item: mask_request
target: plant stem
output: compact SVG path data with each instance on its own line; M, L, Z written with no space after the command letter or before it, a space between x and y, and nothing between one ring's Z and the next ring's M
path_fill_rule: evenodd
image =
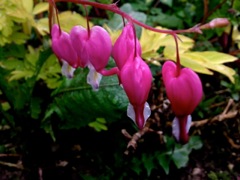
M173 35L177 33L201 33L201 31L196 25L195 27L183 30L169 30L157 29L143 23L131 17L131 16L124 12L119 9L116 4L103 4L95 2L93 2L86 0L55 0L55 2L70 2L85 5L89 5L98 8L114 12L115 13L120 15L125 18L129 21L133 22L133 23L138 25L146 29L156 32L168 34Z
M87 24L88 38L90 37L90 29L89 20L87 8L84 4L84 8L86 15Z
M181 75L180 74L181 68L180 58L179 53L178 42L178 38L176 34L173 34L174 40L175 40L176 48L176 57L177 71L177 76Z

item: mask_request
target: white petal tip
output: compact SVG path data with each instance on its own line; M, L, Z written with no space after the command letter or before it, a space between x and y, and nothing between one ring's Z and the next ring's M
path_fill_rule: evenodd
M172 123L172 133L173 135L176 139L178 142L180 139L180 130L179 121L177 117L175 117Z
M91 66L89 66L89 72L87 76L87 83L91 85L94 91L98 91L100 82L102 78L102 75L100 73L96 72L96 70Z
M65 60L62 60L62 67L61 71L64 76L70 79L73 78L74 74L75 68L71 67Z

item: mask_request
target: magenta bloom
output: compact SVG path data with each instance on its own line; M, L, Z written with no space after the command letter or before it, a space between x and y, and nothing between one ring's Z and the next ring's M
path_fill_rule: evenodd
M152 78L151 72L148 65L142 60L140 56L136 56L133 60L129 61L125 64L120 72L120 77L122 81L122 85L129 99L130 103L128 107L128 115L137 125L139 129L143 128L147 119L150 115L151 111L149 106L147 102L146 103L151 86Z
M162 71L163 80L165 85L167 96L171 103L172 109L176 116L173 122L173 133L177 140L181 141L181 142L185 143L189 140L188 133L191 123L191 117L190 115L201 101L203 95L202 86L201 82L197 74L189 68L185 68L181 69L179 75L177 71L177 67L175 63L171 61L168 61L163 64Z
M52 48L57 57L63 62L62 70L63 74L68 77L72 77L75 69L79 67L83 68L88 67L90 71L87 77L87 82L92 86L94 90L97 90L102 76L100 73L110 74L116 72L113 70L108 72L104 69L107 64L111 54L112 49L112 45L110 37L106 30L99 26L95 26L88 30L80 26L74 26L69 34L63 31L60 31L59 26L55 24L51 30L52 40Z
M69 34L63 31L60 31L59 26L56 24L54 24L51 31L52 41L52 47L53 51L60 60L64 60L65 61L70 65L75 68L78 66L78 58L76 53L73 47Z
M141 48L140 44L138 40L135 36L133 24L132 23L128 23L123 29L121 34L116 41L113 47L112 54L113 57L120 71L125 64L127 60L133 60L133 59L135 55L135 40L136 42L137 53L140 57L141 55Z
M88 83L92 85L93 89L98 89L100 80L102 76L99 72L105 68L109 60L111 53L112 49L112 45L110 37L106 30L99 26L95 26L90 29L89 31L86 29L80 26L77 26L73 27L70 33L70 37L74 48L76 52L78 57L81 61L78 61L81 63L77 65L83 68L87 66L88 67L90 71L87 78Z
M63 74L67 76L68 77L72 77L73 75L74 70L78 67L79 61L77 54L74 49L70 38L69 34L65 32L60 30L58 25L56 24L54 24L51 31L52 41L52 49L55 54L58 58L63 64L62 69Z
M96 71L99 71L103 69L107 64L111 54L112 48L111 40L109 35L106 30L99 26L95 26L91 28L89 32L88 31L88 30L80 26L74 26L71 31L70 34L71 40L74 48L77 53L78 56L81 61L79 65L81 67L85 67L89 65L90 64L94 67Z

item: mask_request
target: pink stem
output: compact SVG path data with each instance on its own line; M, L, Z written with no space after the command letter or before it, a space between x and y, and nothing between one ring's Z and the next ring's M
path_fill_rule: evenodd
M140 130L143 129L145 122L143 111L144 111L144 105L139 105L141 106L134 106L135 116L135 121L137 125Z
M145 28L146 29L156 32L168 34L173 35L177 33L191 33L189 32L197 33L201 33L201 30L197 27L192 28L183 30L169 30L157 29L143 23L131 17L131 16L124 12L119 9L116 5L117 4L103 4L95 2L93 2L86 0L55 0L55 2L71 2L84 5L88 5L96 7L102 9L106 10L111 11L124 17L128 20L131 21L136 24L140 26Z
M173 35L175 41L176 47L176 57L177 71L177 76L181 75L180 74L181 68L180 58L179 54L178 41L177 36L178 35L174 34Z
M119 73L119 69L116 67L113 68L109 70L103 69L99 71L98 72L104 76L109 76L114 75Z
M90 28L89 21L88 12L86 6L84 4L84 8L86 15L87 24L88 38L90 37Z
M189 138L188 132L186 131L187 121L187 116L182 116L184 117L178 117L180 129L180 136L179 140L182 144L186 144L188 142Z
M134 57L138 56L137 55L137 43L136 30L134 25L131 21L130 23L132 24L132 28L134 37Z

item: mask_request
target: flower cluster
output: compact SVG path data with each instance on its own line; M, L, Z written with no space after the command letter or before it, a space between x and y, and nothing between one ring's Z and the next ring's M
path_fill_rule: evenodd
M52 39L52 48L54 52L63 64L62 69L62 73L68 77L73 77L74 70L79 67L83 68L88 67L90 71L87 78L87 82L94 88L92 89L98 89L101 78L101 74L99 72L104 69L107 64L111 54L112 49L112 45L110 37L106 30L99 26L95 26L88 30L80 26L74 26L69 34L61 30L58 25L54 24L54 25L51 31Z
M127 114L137 125L140 130L144 127L146 121L151 113L150 108L147 102L148 95L151 87L152 77L151 72L148 65L142 60L141 55L141 47L139 42L135 34L135 30L133 24L129 23L124 27L122 32L115 44L113 48L113 56L117 65L119 69L119 80L123 87L129 99L130 103L128 106Z
M74 69L89 67L89 73L87 77L87 82L91 85L94 90L98 89L102 75L110 75L117 74L120 84L126 93L130 102L127 111L127 115L135 122L139 129L142 129L151 113L149 105L147 102L149 92L151 88L152 75L149 67L141 57L141 47L136 35L133 23L129 22L123 29L121 33L112 48L112 45L110 37L106 30L99 26L94 26L91 28L86 29L80 26L74 26L69 33L62 31L58 25L54 24L51 31L52 41L52 48L54 52L63 65L62 68L62 73L70 78L73 77ZM177 68L175 63L169 61L163 64L162 73L164 82L166 89L167 95L171 103L173 111L176 116L173 122L173 134L177 140L183 143L187 142L189 138L188 133L191 123L191 114L202 98L202 86L199 77L191 69L187 68L180 69L180 61ZM110 56L112 56L115 61L117 67L116 67L109 71L104 69L108 63Z
M52 48L54 52L63 65L62 68L62 73L70 78L73 77L74 70L77 68L82 68L89 67L89 73L87 77L87 81L96 91L99 87L99 85L102 75L106 75L117 74L119 78L119 82L125 90L130 102L127 112L129 117L135 122L140 129L142 129L151 112L147 100L151 86L152 76L148 65L141 59L141 48L138 39L136 38L134 26L132 23L128 23L123 29L123 31L112 48L111 40L109 35L102 27L94 26L90 29L86 29L80 26L74 26L69 34L61 30L57 24L54 24L51 31L52 41ZM116 63L117 67L118 68L108 74L104 69L111 55L112 55Z

